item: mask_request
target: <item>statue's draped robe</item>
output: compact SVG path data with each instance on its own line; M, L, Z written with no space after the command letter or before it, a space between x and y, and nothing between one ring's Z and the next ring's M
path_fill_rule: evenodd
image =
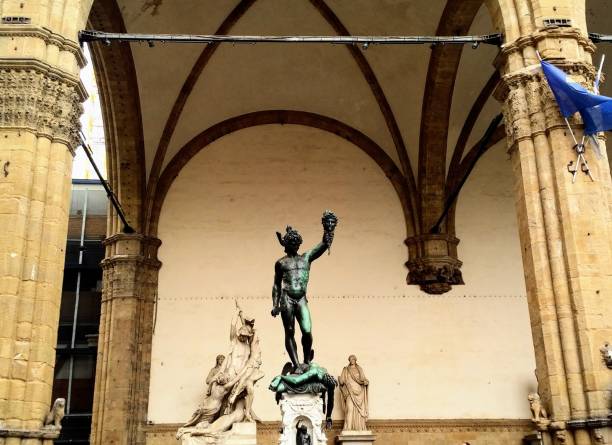
M362 431L366 431L366 420L368 417L368 405L367 386L364 384L366 379L362 368L358 365L353 366L349 365L344 368L341 374L340 381L340 387L345 413L345 419L344 430Z

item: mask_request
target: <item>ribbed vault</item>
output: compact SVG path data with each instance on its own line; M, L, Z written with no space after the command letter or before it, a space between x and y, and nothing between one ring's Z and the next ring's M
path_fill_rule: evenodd
M454 102L463 47L450 45L427 48L374 48L368 52L358 47L305 49L293 47L271 50L261 47L228 49L219 45L149 48L133 44L94 49L96 67L103 90L107 133L116 139L109 143L109 175L118 188L127 192L122 200L145 234L154 234L162 200L179 168L189 159L180 157L204 147L195 147L229 124L248 121L270 123L284 119L309 120L307 124L337 132L347 139L358 137L362 148L376 160L397 190L406 220L407 232L399 237L425 236L439 215L447 195L465 171L474 153L468 149L478 138L480 116L499 77L490 74L492 60L470 61L482 65L458 87L476 91L470 104L458 107ZM372 4L359 0L350 11L334 0L305 0L288 9L273 0L195 2L178 5L129 2L110 0L95 0L91 18L92 27L107 31L151 32L246 33L276 34L293 29L293 34L411 34L412 28L422 34L456 35L469 33L476 16L484 9L483 0L439 0L417 7L410 2L379 6L371 12ZM286 76L282 76L283 56L304 64L302 70L286 66ZM310 80L307 73L318 63L317 73L329 72L330 77ZM454 211L444 229L454 237ZM118 20L99 19L105 14L121 15ZM258 82L251 90L241 90L249 81ZM245 91L254 91L253 96L236 97ZM452 248L445 254L456 258L456 250ZM240 78L242 73L253 73L253 78ZM503 133L498 130L493 141L497 142ZM454 109L469 109L467 115ZM251 51L259 56L244 57ZM267 70L275 76L260 75ZM336 130L327 127L334 121ZM200 23L194 17L203 14ZM490 23L485 31L493 31Z

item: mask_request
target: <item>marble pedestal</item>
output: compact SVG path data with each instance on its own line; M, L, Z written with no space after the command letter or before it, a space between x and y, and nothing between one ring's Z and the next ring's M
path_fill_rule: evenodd
M370 431L355 431L343 430L340 435L336 437L336 443L343 445L366 445L373 444L375 440L375 435Z
M279 403L282 416L282 433L279 439L279 445L296 445L296 436L298 423L306 425L311 438L312 445L326 445L327 441L325 434L323 430L325 420L325 416L323 412L323 402L320 394L296 394L284 393Z
M228 431L221 433L205 435L197 435L197 428L186 428L181 438L181 445L256 445L256 423L252 422L242 422L233 424L232 428ZM196 432L196 435L191 434Z

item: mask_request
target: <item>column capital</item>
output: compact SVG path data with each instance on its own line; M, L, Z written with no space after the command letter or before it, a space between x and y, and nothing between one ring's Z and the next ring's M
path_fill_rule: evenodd
M79 120L83 110L82 103L86 98L87 94L79 78L71 75L45 62L35 59L12 59L0 58L0 103L2 107L0 114L0 129L28 131L40 137L45 137L54 142L64 143L73 153L79 143L78 131L80 127Z
M405 264L409 270L407 283L417 285L426 293L436 295L445 293L451 290L452 285L460 285L464 284L461 271L462 262L457 257L457 246L460 240L451 234L441 233L443 234L433 234L417 235L406 239L405 243L409 250L409 260Z
M509 152L513 151L521 141L528 140L535 136L544 135L555 129L567 129L565 121L560 113L556 100L538 63L521 69L502 75L493 95L503 105L502 110L504 117ZM588 89L593 85L597 70L590 63L578 60L554 59L554 64L562 69L576 82ZM573 127L581 128L583 122L577 115L568 119Z
M572 40L576 42L582 50L592 55L595 51L596 47L588 37L577 28L569 27L549 26L551 27L541 28L530 34L522 36L510 42L503 44L500 52L496 59L495 64L498 68L503 68L503 63L510 55L518 53L521 56L524 49L531 47L536 48L540 51L541 58L562 58L559 41L562 40Z

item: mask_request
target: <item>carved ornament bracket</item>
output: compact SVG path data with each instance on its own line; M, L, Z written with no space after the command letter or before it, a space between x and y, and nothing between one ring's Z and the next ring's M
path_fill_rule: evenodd
M457 246L460 239L448 234L429 234L425 235L419 235L406 239L405 243L409 249L409 261L405 262L409 270L407 283L413 285L419 285L422 290L429 294L439 295L450 291L453 285L460 285L464 284L461 271L462 262L457 259Z

